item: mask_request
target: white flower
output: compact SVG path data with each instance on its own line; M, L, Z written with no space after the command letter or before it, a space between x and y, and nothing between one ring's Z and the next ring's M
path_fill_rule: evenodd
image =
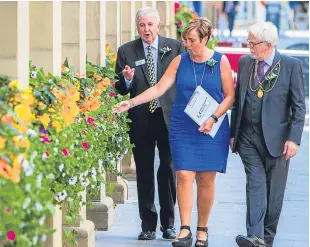
M69 202L73 201L74 200L70 197L68 197L67 200Z
M28 129L27 131L27 135L31 136L32 137L36 137L37 136L37 132L31 129Z
M114 134L113 136L112 134L112 140L116 139L115 138Z
M67 195L67 192L65 191L60 192L56 193L55 198L58 202L60 202L66 199Z
M24 228L25 227L25 223L23 222L21 222L19 226L21 227L19 228Z
M128 149L127 148L124 152L126 155L128 153Z
M47 236L45 235L41 235L41 237L40 238L42 242L45 242L47 240Z
M28 197L27 197L24 202L22 208L25 209L28 207L31 201L32 200Z
M39 189L41 187L42 177L43 179L43 175L41 172L37 177L36 184Z
M95 178L97 173L95 168L93 167L91 171L91 177Z
M53 149L57 156L58 150L58 149L59 148L55 147Z
M64 164L60 164L58 168L60 172L62 172L64 168Z
M39 223L41 226L45 223L45 217L41 217L43 218L40 218Z
M47 157L48 157L46 153L43 153L42 158L43 161L45 161Z
M119 137L118 140L118 142L122 142L122 137Z
M98 165L101 166L103 165L103 160L99 159L98 161Z
M59 140L57 138L55 141L56 145L60 144L59 143Z
M35 236L33 238L33 244L36 245L38 240L38 238L39 237Z
M43 208L43 207L40 203L36 202L35 205L36 210L40 212Z
M112 153L108 153L108 157L110 160L113 156Z
M83 186L88 186L89 184L89 179L87 178L82 177L81 176L80 181Z
M87 170L82 174L86 177L88 174L88 170Z
M52 173L48 174L46 177L49 179L54 180L55 179L55 175Z
M37 74L34 70L31 74L31 77L35 79L37 76Z
M31 190L31 185L30 184L26 184L25 187L25 191L30 192Z
M72 176L69 180L69 184L71 185L75 185L77 181L77 177L75 175L73 178Z
M22 164L23 168L24 171L26 176L31 176L33 173L35 166L34 164L28 164L30 163L26 160L24 160Z

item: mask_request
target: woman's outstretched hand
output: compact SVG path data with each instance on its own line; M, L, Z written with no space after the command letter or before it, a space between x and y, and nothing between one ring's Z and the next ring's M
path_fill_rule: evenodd
M122 101L113 107L112 112L113 113L120 113L126 111L128 111L131 107L131 105L129 101L128 100L126 101Z

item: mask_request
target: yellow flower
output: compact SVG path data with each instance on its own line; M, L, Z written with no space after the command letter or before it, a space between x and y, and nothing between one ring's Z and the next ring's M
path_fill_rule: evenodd
M57 133L60 131L62 126L60 122L56 121L53 121L52 125L55 129Z
M0 136L0 149L3 149L5 147L6 139L5 137Z
M28 139L27 139L21 135L17 136L14 136L13 138L14 144L15 142L16 147L23 148L29 149L28 148L30 147L30 143Z
M50 123L50 119L49 114L45 113L41 116L38 116L38 119L41 121L44 126L44 127L48 127L49 123Z
M31 123L32 119L32 113L30 107L28 105L24 105L20 104L21 105L17 105L14 110L15 113L25 126L27 126Z
M18 86L18 81L16 80L11 81L8 85L11 89L13 88L17 88Z

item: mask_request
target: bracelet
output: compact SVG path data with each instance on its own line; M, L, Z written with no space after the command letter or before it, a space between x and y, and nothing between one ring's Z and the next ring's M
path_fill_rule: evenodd
M216 115L214 114L213 113L210 117L214 119L215 123L219 120L218 119Z
M130 108L133 108L135 106L132 99L129 100L130 106Z

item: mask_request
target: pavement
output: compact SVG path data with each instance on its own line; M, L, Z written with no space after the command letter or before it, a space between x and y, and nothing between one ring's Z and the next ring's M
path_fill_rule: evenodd
M217 174L216 185L216 193L215 200L209 222L209 247L236 247L235 238L237 234L246 234L245 221L246 214L245 193L245 179L244 168L238 155L230 153L228 159L227 174ZM305 247L309 246L309 161L309 129L305 127L299 152L291 161L283 208L279 223L277 236L275 240L274 247ZM140 225L140 220L138 211L136 185L136 181L129 181L129 199L126 204L116 206L116 217L115 222L109 231L105 232L96 232L96 247L123 247L146 246L150 247L171 246L170 242L162 239L158 224L157 231L157 239L153 241L138 241L137 237L141 230ZM195 205L192 214L192 229L195 229L197 220L197 209ZM176 228L179 229L180 224L177 204L175 208L176 216ZM157 154L155 162L155 173L158 168L159 161ZM156 207L159 211L158 196L156 193Z

